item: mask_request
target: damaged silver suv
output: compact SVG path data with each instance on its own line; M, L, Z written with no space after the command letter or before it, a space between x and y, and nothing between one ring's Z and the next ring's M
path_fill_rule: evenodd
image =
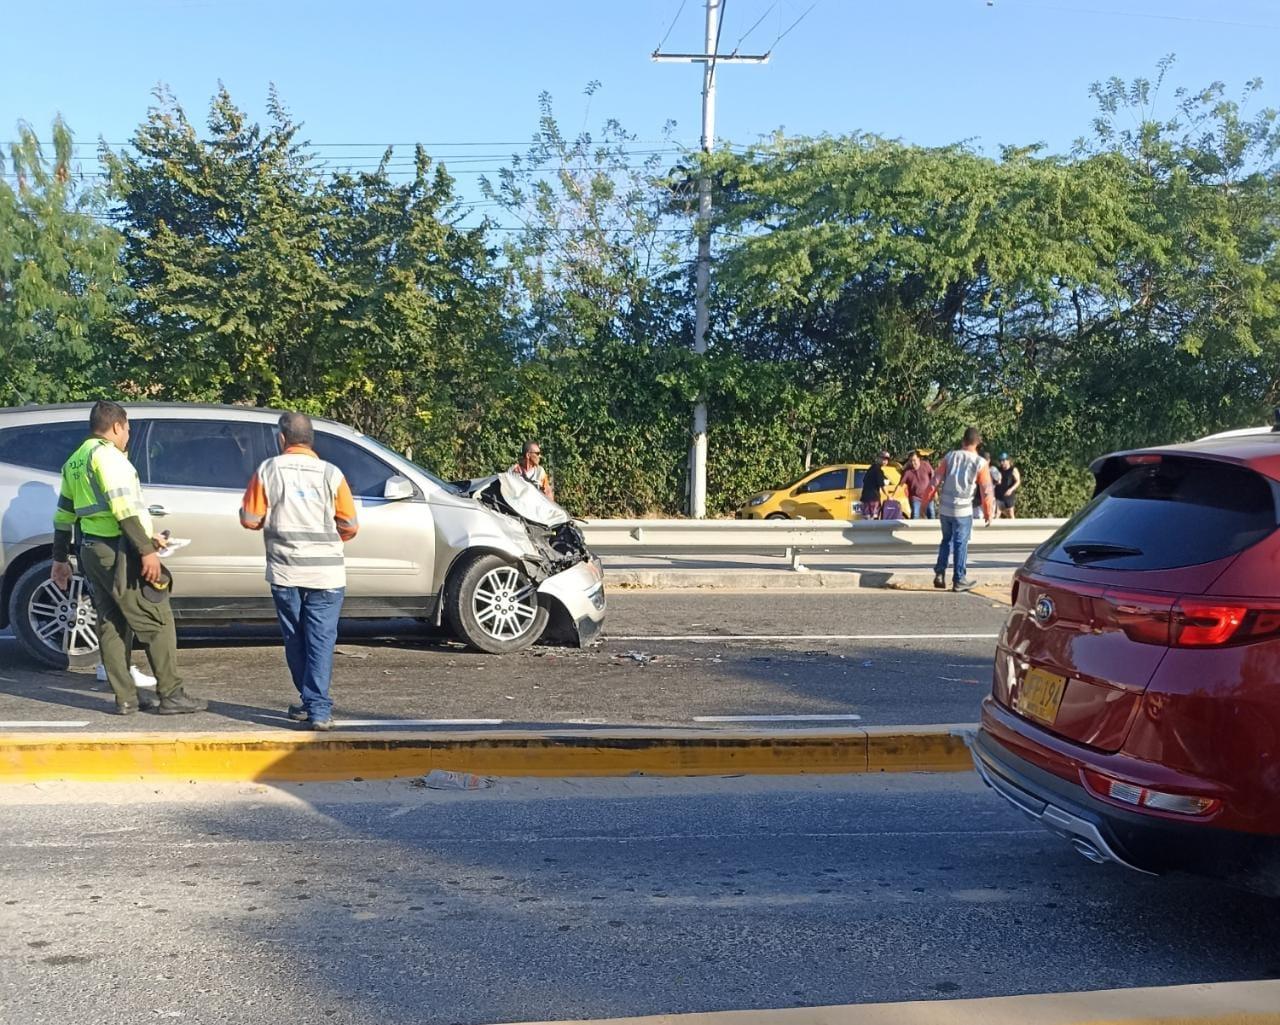
M433 623L474 649L499 654L522 649L546 634L568 643L585 643L601 630L605 608L602 568L569 515L526 481L508 474L451 484L369 438L339 423L316 419L316 453L341 468L357 501L361 532L346 548L348 583L343 618L415 618ZM132 429L129 456L138 470L155 526L192 542L167 558L176 580L172 603L180 625L274 619L261 536L239 527L238 512L242 492L258 463L275 453L276 411L216 405L139 404L128 407ZM61 464L87 434L88 404L0 409L0 628L8 626L32 656L53 667L94 664L97 657L93 610L84 581L78 575L66 594L49 582L53 514L57 502Z

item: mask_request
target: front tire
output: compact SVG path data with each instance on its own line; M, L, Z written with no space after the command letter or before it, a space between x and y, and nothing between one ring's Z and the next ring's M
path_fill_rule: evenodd
M768 516L764 517L768 520L786 520L789 518L786 514L777 512L766 515Z
M99 662L96 617L87 579L77 573L73 575L68 591L63 593L50 578L52 560L45 559L30 567L17 579L10 598L9 617L15 636L25 651L42 664L57 669L91 668Z
M444 619L451 633L472 648L486 653L501 654L522 650L537 640L545 630L549 616L548 610L540 605L535 585L521 569L496 554L485 553L466 557L466 561L452 577L445 593Z

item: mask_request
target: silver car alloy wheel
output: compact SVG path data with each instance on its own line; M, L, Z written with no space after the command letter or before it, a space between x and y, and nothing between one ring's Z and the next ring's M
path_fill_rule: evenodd
M477 623L486 634L500 641L510 641L522 636L531 628L538 612L538 601L535 587L515 567L501 566L491 570L482 577L475 588L472 600L472 607Z
M74 574L65 593L51 580L44 581L33 591L27 607L28 619L34 635L44 644L54 650L70 656L91 654L99 648L95 629L96 614L85 578Z

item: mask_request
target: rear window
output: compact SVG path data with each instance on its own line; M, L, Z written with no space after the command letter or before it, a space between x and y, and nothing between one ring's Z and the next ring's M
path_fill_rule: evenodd
M1173 458L1134 467L1106 488L1040 548L1039 554L1052 561L1122 570L1161 570L1201 564L1232 556L1267 536L1277 528L1277 484L1246 468L1207 460Z

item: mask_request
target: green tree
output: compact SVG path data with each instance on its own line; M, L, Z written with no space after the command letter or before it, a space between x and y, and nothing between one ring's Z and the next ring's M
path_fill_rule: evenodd
M561 132L548 94L541 95L538 131L525 155L516 155L496 179L481 184L486 198L498 208L492 230L506 235L502 252L511 286L511 331L519 342L526 414L514 421L513 446L523 437L542 437L557 484L557 497L574 509L605 515L676 511L682 507L696 367L689 352L686 286L680 261L688 233L669 209L664 161L671 145L647 151L616 121L607 122L598 138L585 131L572 139Z
M47 158L32 127L20 123L7 162L0 153L0 405L78 400L96 396L109 382L105 357L112 344L109 325L126 292L117 264L121 236L99 220L102 209L100 192L85 183L73 166L72 133L60 118L52 126L52 156Z
M297 138L298 129L272 89L268 104L270 122L266 130L248 120L222 88L212 100L207 125L209 137L202 140L175 99L164 91L134 135L132 151L101 150L119 205L117 212L125 235L124 261L136 298L123 311L117 332L127 345L129 385L141 396L278 405L313 388L311 343L318 328L351 298L322 268L319 261L327 218L314 164Z
M387 171L390 149L374 172L334 175L325 187L326 226L319 265L345 298L342 306L318 327L308 354L308 398L320 408L395 445L411 447L446 473L486 473L501 456L490 442L494 423L511 414L510 402L504 401L515 356L503 331L505 293L501 277L494 269L483 227L464 230L456 226L466 211L457 200L453 179L418 146L411 179L393 183Z

